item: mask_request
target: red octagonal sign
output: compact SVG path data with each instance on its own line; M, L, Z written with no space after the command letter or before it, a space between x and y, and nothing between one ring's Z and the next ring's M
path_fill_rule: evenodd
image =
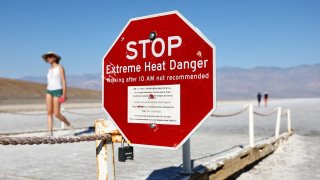
M133 144L174 149L178 149L214 111L215 107L215 46L195 27L178 12L175 11L131 19L120 34L106 54L103 59L103 106L124 137Z

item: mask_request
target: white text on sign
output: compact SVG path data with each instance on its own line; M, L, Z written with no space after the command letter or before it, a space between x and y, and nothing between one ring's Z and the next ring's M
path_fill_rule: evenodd
M126 55L126 58L130 60L133 60L137 58L138 54L137 46L141 45L140 46L141 51L142 49L142 58L146 58L147 45L148 43L152 43L151 46L151 52L154 57L161 57L164 53L166 49L166 45L167 47L168 52L168 56L172 56L172 49L177 48L182 45L182 38L179 36L169 36L167 42L167 46L163 38L156 38L155 40L151 41L149 39L141 40L137 41L139 42L133 41L129 41L126 46L127 50L131 53ZM160 47L161 47L159 52L156 52L155 47L160 45Z
M158 63L144 62L144 69L140 68L142 67L139 65L130 65L126 66L112 65L107 65L106 68L106 74L115 74L128 73L132 73L141 72L142 69L145 72L152 71L166 71L167 69L167 65L166 61L162 61L161 63ZM197 69L207 68L208 59L205 60L198 60L184 61L180 62L175 60L170 60L169 63L169 70L173 71L174 70L182 70L189 69L193 71L191 72L196 72Z

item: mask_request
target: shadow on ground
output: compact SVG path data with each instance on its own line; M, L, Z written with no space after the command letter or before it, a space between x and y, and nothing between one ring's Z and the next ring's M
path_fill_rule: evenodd
M78 132L73 135L78 136L85 134L89 134L95 132L95 127L88 127L88 128L82 131Z
M238 148L242 148L245 146L241 145L238 145L234 146L225 150L209 155L197 158L191 160L192 169L193 173L192 176L191 176L187 174L183 174L183 167L182 163L180 166L173 166L167 167L160 169L155 170L146 178L149 180L162 180L181 179L198 179L197 176L204 173L208 171L208 170L205 166L201 165L199 165L195 167L194 166L195 161L208 158L212 158L216 156L227 152ZM201 177L205 179L207 178L203 177Z

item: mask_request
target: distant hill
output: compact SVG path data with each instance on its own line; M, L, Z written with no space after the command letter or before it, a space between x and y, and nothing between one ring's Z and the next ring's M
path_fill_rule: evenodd
M2 78L0 78L0 105L8 104L25 103L41 103L45 102L45 95L46 85L34 82L30 82L21 80L17 80ZM67 94L69 102L97 102L101 101L101 92L97 90L91 90L76 88L68 88L68 94Z
M219 99L246 99L251 98L257 94L257 92L268 92L271 97L282 98L287 98L320 97L320 64L313 65L304 65L286 68L268 67L258 67L250 69L245 69L233 67L225 67L217 70L217 91Z
M67 75L67 82L68 86L73 87L96 90L101 90L101 73L96 73L94 74L73 75ZM43 83L45 84L47 80L46 81L46 76L25 76L19 79L21 80L30 81L34 82Z
M316 64L314 65L304 65L286 68L270 67L259 67L248 69L233 67L225 67L217 69L217 99L248 99L255 98L257 92L268 92L271 97L279 98L320 97L320 64ZM101 76L100 72L95 74L73 75L67 76L68 85L70 86L82 88L101 90ZM46 77L36 77L28 76L20 79L25 80L46 83Z

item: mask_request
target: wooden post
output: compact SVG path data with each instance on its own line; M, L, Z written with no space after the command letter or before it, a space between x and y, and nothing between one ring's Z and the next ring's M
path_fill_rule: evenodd
M249 145L252 149L254 146L254 120L253 109L253 105L251 102L248 106L249 118Z
M281 107L278 107L277 110L277 117L276 124L275 133L275 137L278 138L280 133L280 129L281 115Z
M287 109L287 123L288 133L291 134L292 133L291 124L291 114L290 109Z
M97 140L96 143L96 153L97 173L97 179L100 180L106 180L106 179L110 180L114 180L115 178L115 173L114 150L114 146L112 140L106 141ZM100 134L104 134L108 133L107 130L107 124L105 120L96 120L95 123L95 132L97 135Z

